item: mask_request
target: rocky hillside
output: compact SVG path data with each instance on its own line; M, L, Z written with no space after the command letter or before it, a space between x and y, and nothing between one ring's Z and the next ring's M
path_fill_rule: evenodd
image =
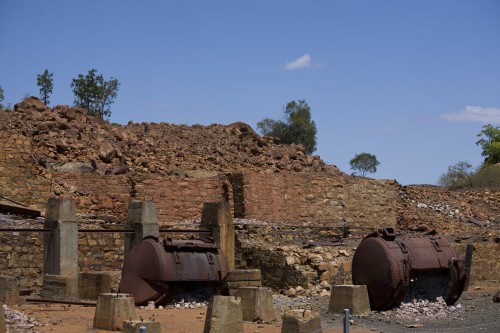
M306 156L302 145L281 145L272 138L260 137L249 125L239 122L229 125L189 126L166 123L130 123L126 126L111 124L95 117L88 116L83 109L64 106L48 107L35 97L31 97L15 105L14 110L0 112L0 130L22 133L31 139L34 153L33 158L46 168L67 171L124 172L130 170L163 174L170 174L185 170L199 170L223 172L230 172L250 170L256 171L277 172L291 171L298 172L310 171L329 172L340 174L336 167L327 165L317 156Z
M414 185L400 187L399 191L398 212L399 229L427 233L435 231L441 234L451 235L459 238L466 237L496 237L496 242L500 242L500 197L500 191L493 190L478 191L474 190L464 191L451 191L435 186L422 186Z
M14 110L0 112L0 130L15 134L21 133L32 141L33 161L49 171L114 173L137 172L164 174L196 175L193 170L201 172L231 172L246 171L269 172L325 172L338 177L349 177L333 166L327 165L317 156L306 156L301 145L282 145L271 138L261 137L249 126L240 122L229 125L189 126L164 123L130 123L124 126L110 123L87 115L83 109L64 106L48 107L34 96L16 104ZM500 194L499 190L481 191L450 191L434 186L397 186L399 195L398 206L398 221L400 229L421 232L430 232L434 230L440 233L459 235L464 232L487 233L492 229L498 235L500 220Z

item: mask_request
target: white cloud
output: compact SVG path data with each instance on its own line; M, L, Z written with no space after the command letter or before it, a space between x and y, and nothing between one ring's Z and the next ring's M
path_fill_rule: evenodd
M459 112L442 114L441 118L451 121L475 121L485 123L500 123L500 109L496 108L489 107L473 106L466 106L466 108Z
M312 63L312 57L308 54L303 54L305 55L299 57L293 61L289 62L285 65L285 70L291 70L302 69L306 68L311 67Z

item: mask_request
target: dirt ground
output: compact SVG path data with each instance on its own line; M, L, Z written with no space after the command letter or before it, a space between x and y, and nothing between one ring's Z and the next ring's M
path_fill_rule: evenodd
M37 319L42 325L35 328L37 332L46 333L70 333L93 332L100 333L109 331L95 329L92 327L95 309L95 307L89 306L54 304L26 304L24 305L12 308L24 313L29 316ZM203 333L204 324L206 312L206 308L199 309L164 309L146 310L136 309L136 315L145 320L152 319L160 323L162 332L177 333ZM278 322L270 324L244 323L244 333L281 333L281 322ZM357 333L374 333L369 328L359 327L351 327L350 332ZM343 332L341 325L340 327L325 329L322 333L338 333Z
M409 322L418 324L412 327L389 315L377 312L373 312L365 316L355 316L351 318L353 322L350 326L350 333L371 333L424 332L468 332L480 330L484 332L500 332L500 303L494 303L491 296L499 289L500 285L496 282L472 287L458 300L463 305L464 311L459 317L440 319L429 317L413 317ZM92 327L95 310L94 306L55 304L26 303L22 305L9 307L37 320L40 324L29 330L24 329L16 330L10 329L10 333L25 332L56 333L107 332L103 330L97 330ZM207 309L203 308L191 309L157 309L151 310L136 308L136 313L139 318L160 322L162 332L177 333L202 333ZM317 306L322 318L323 333L343 333L343 328L342 314L328 314L328 298L323 298ZM281 333L281 319L269 324L251 323L244 323L244 333Z

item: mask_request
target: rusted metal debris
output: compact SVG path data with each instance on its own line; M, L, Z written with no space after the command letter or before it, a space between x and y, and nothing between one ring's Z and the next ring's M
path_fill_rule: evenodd
M393 228L386 228L377 232L372 233L365 237L358 247L354 255L352 266L352 276L354 284L366 284L372 310L385 310L399 305L405 296L409 294L419 296L424 295L428 298L443 297L447 304L454 304L461 294L468 278L466 274L463 261L458 259L457 254L449 242L445 238L438 236L395 236Z
M222 286L228 273L227 259L221 249L214 244L203 240L174 240L167 238L161 240L154 237L146 237L130 251L125 259L122 271L122 276L120 284L120 292L133 294L136 304L142 304L152 301L160 303L174 294L176 290L192 283L197 285L204 284L214 289Z

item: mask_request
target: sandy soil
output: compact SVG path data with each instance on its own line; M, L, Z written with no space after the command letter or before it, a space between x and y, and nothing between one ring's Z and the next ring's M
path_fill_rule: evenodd
M480 286L474 286L464 293L459 301L466 311L458 318L449 318L437 321L433 318L414 318L413 322L420 322L415 328L410 328L396 318L388 317L382 313L373 312L366 316L357 316L353 318L355 324L350 326L350 333L396 333L409 331L414 332L469 332L473 330L480 330L488 332L500 332L496 327L500 327L500 303L492 303L492 294L500 289L498 282L486 283L482 282ZM24 332L57 333L108 332L103 330L97 330L93 328L93 320L95 312L95 306L70 305L51 303L27 303L19 306L9 306L10 309L17 310L37 320L41 325L35 327L31 330L10 330L11 333ZM160 322L162 332L177 333L203 333L207 308L187 309L157 309L151 310L136 308L136 313L139 318ZM316 305L322 316L323 333L343 333L343 328L342 316L328 313L327 308L328 301L325 297ZM249 323L244 323L244 333L281 333L281 319L269 324Z
M37 331L43 333L70 333L93 332L109 332L92 328L95 307L75 305L49 304L25 304L20 306L10 307L26 314L38 320L43 326L36 327ZM203 333L204 324L206 312L206 308L200 309L174 309L136 310L137 315L145 320L153 319L161 324L162 332L177 333ZM281 322L269 324L244 323L244 333L281 333ZM357 333L374 333L368 328L351 326L350 332ZM339 327L323 330L324 333L338 333L343 332L341 324Z

